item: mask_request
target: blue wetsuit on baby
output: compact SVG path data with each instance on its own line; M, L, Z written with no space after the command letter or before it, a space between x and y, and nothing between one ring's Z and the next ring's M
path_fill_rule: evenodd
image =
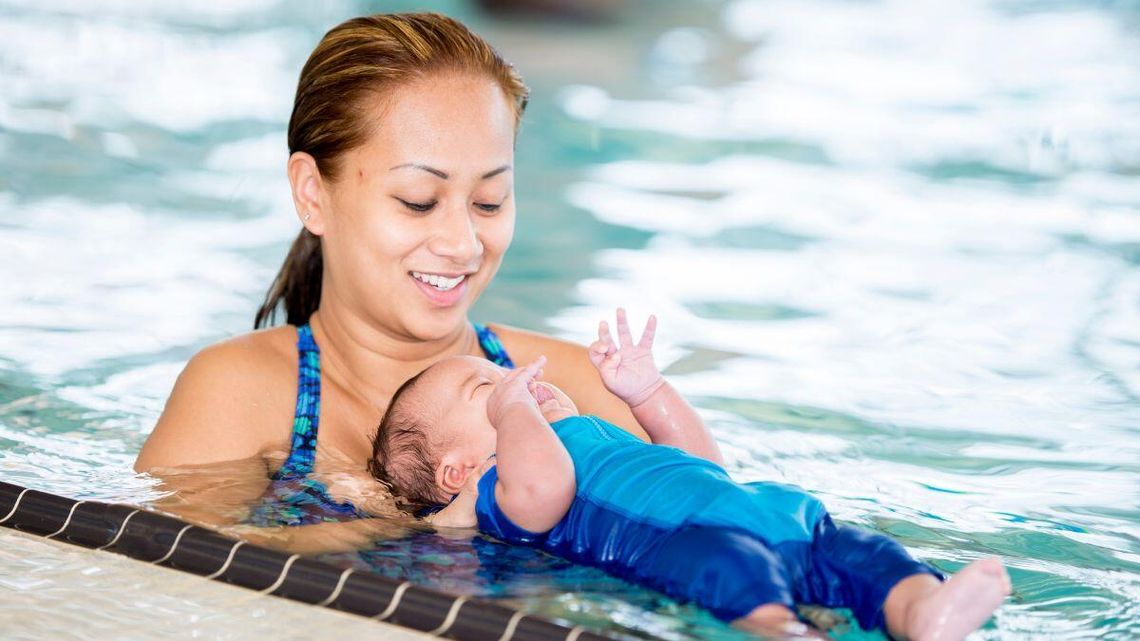
M517 526L502 512L493 495L498 471L494 466L479 479L476 512L480 530L506 542L532 545L577 562L589 564L683 600L693 600L727 622L745 616L760 604L777 603L792 607L796 602L850 608L864 629L884 628L882 607L889 589L906 576L925 572L941 578L935 570L911 558L898 543L882 535L850 527L834 525L820 501L793 486L766 482L739 484L731 480L722 467L673 447L645 443L618 427L594 416L573 416L551 425L573 460L577 486L575 498L565 516L547 533L533 533Z
M298 373L298 389L290 452L285 462L271 477L271 483L259 503L250 512L248 522L261 526L286 525L303 525L329 521L338 521L369 516L350 503L341 503L329 496L325 484L312 477L315 460L320 412L320 351L308 323L297 327ZM493 330L480 324L473 324L481 348L488 360L506 368L514 368L513 363Z

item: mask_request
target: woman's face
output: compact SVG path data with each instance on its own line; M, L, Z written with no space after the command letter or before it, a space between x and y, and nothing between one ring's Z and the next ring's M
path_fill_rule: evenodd
M368 142L344 156L336 183L327 183L322 200L325 285L338 302L403 339L424 340L443 338L461 326L471 305L492 280L513 237L515 213L513 177L515 119L505 93L488 77L454 74L436 74L386 93L371 104L370 115L376 124Z

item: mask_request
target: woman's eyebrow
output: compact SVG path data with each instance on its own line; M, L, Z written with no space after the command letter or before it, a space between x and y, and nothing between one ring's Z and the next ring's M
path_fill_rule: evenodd
M392 167L389 171L404 168L414 168L426 171L445 180L450 178L449 174L441 170L426 165L415 163L408 163ZM482 175L479 179L485 180L511 169L511 165L504 165Z

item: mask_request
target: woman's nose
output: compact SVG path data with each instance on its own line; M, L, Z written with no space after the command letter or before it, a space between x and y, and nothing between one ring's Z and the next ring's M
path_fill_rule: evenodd
M438 225L434 229L429 249L435 254L449 259L458 265L471 268L483 252L483 245L479 238L473 215L461 206L448 209L437 221Z

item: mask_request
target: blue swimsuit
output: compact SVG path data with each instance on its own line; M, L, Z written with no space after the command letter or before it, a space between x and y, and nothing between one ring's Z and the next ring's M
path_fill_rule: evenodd
M349 503L340 503L330 497L324 484L311 477L314 468L320 413L320 353L309 324L297 327L297 345L299 361L297 399L289 457L271 477L271 483L260 503L251 510L249 522L261 526L286 525L300 525L365 517L370 516ZM513 363L497 336L489 327L473 323L481 349L489 360L506 368L514 368Z
M547 533L531 533L512 522L497 505L494 492L498 468L492 467L479 479L476 513L480 530L506 542L534 546L576 562L587 564L683 600L693 600L727 622L745 616L760 604L777 603L792 607L796 602L850 608L865 629L883 628L882 605L889 590L901 579L916 573L939 574L910 557L898 542L872 532L833 524L821 502L794 486L765 482L740 484L731 480L723 467L673 447L645 443L620 428L594 416L576 416L557 421L551 426L573 460L577 493L565 516Z

